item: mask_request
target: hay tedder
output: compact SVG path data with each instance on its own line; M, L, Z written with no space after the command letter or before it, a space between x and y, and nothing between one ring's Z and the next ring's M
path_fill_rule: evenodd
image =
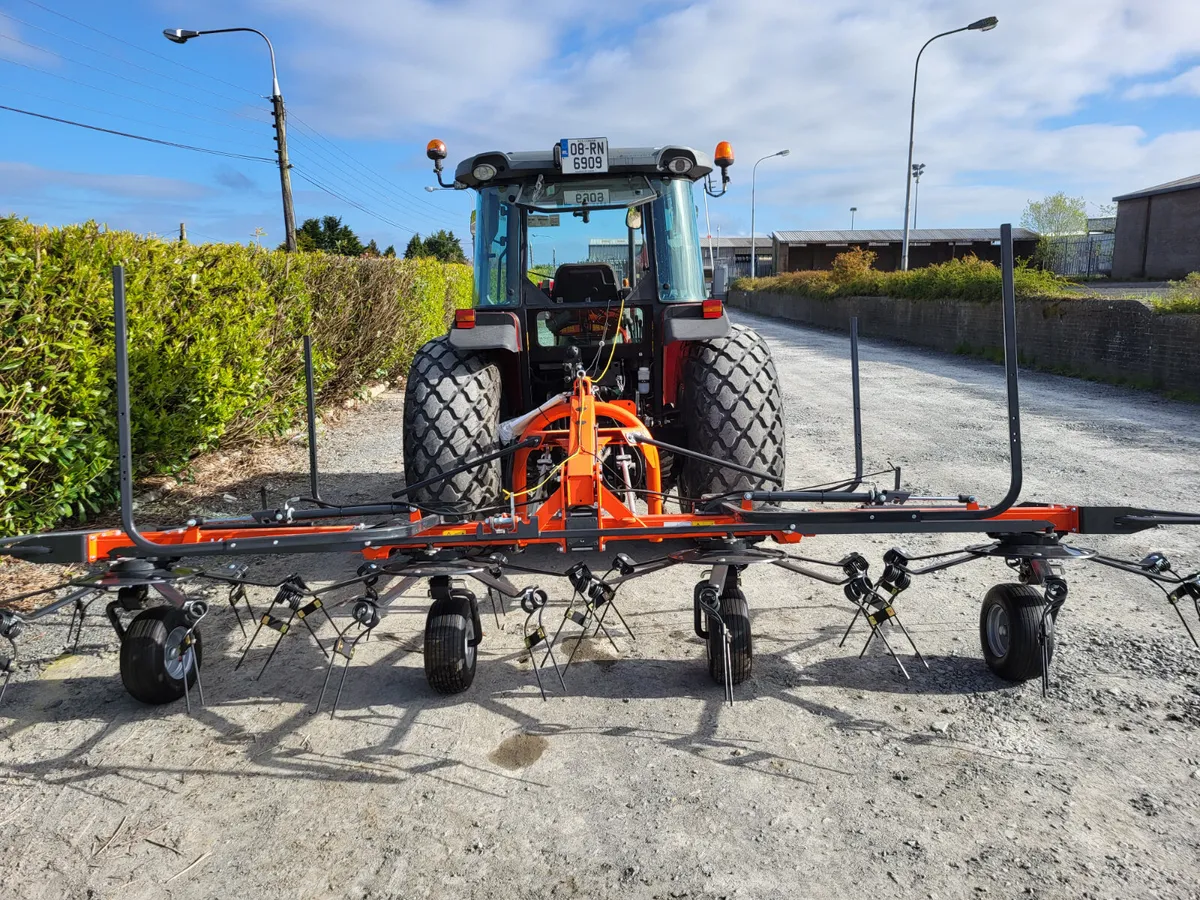
M424 631L424 665L430 687L443 694L470 687L484 630L473 582L483 587L496 615L512 600L524 610L524 645L544 697L543 668L550 663L565 687L554 646L567 623L578 640L626 623L616 601L624 584L674 565L699 567L692 598L695 633L707 642L709 670L729 699L752 668L751 620L741 575L748 565L767 565L841 588L854 613L846 635L860 618L907 674L887 635L902 635L923 662L896 612L896 599L918 575L996 557L1015 571L1015 580L994 586L982 599L979 630L984 661L1000 679L1047 681L1058 615L1069 594L1063 563L1083 559L1144 576L1161 587L1193 639L1181 602L1200 611L1200 573L1181 576L1161 553L1124 561L1067 542L1076 534L1132 534L1159 526L1200 525L1200 514L1053 503L1019 503L1022 474L1011 231L1002 227L1004 341L1011 481L1005 497L989 507L969 493L927 498L902 489L900 470L865 474L862 461L856 330L851 328L856 470L840 482L788 488L784 468L784 406L769 349L752 330L731 323L720 301L707 296L693 195L696 183L714 198L726 192L734 152L722 141L712 160L688 147L610 149L606 139L565 140L546 152L482 153L459 164L452 182L443 181L444 144L432 141L427 149L442 188L476 190L474 309L458 310L450 332L419 349L407 380L404 414L405 486L381 502L342 506L321 498L316 463L311 351L306 341L311 495L224 520L193 518L176 527L141 530L134 520L125 284L120 266L113 270L121 529L58 532L0 539L0 552L29 562L92 564L94 573L0 603L0 634L12 647L0 660L6 688L24 623L70 608L69 638L99 597L120 642L120 673L129 694L145 703L203 700L201 625L210 604L183 591L189 582L223 584L240 626L252 586L275 591L270 607L256 616L239 667L263 630L275 637L263 670L286 635L303 627L329 659L319 709L337 659L344 659L343 682L356 646L370 635L393 600L424 581L431 601ZM827 561L794 552L803 539L823 535L960 532L969 543L960 550L923 556L888 550L877 578L861 553ZM315 589L297 574L276 583L255 582L231 557L354 551L364 559L354 577ZM532 255L553 227L557 246L586 245L575 261L536 268ZM571 595L557 620L547 619L548 591L511 582L510 576L567 582ZM561 566L515 561L521 551L543 545L564 554Z

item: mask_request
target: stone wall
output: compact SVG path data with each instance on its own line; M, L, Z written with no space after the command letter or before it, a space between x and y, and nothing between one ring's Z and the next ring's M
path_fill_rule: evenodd
M1017 305L1018 348L1022 365L1043 370L1200 397L1200 315L1159 315L1137 301L1083 299L1079 300L1018 300ZM826 329L848 331L850 318L858 315L860 336L891 339L948 352L980 354L999 358L1002 353L1002 310L1000 304L863 297L818 300L783 294L731 291L727 301L731 307Z

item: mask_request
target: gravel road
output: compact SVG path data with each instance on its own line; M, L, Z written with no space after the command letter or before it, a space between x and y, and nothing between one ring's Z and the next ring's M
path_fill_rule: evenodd
M542 702L520 642L523 614L510 612L498 629L488 614L476 684L466 696L438 698L424 685L420 633L428 600L416 593L401 599L353 661L337 716L310 714L325 672L322 653L304 632L287 636L263 678L254 680L269 647L262 641L235 672L244 641L221 597L205 628L204 709L139 706L119 686L114 635L94 614L77 653L61 656L67 617L30 629L23 669L0 710L0 897L507 898L1200 897L1200 659L1160 592L1136 577L1080 564L1068 570L1072 593L1061 617L1051 692L999 682L983 666L978 637L978 604L990 585L1012 579L1001 562L983 562L917 580L897 606L930 667L926 671L905 651L911 682L876 645L858 660L863 628L837 647L852 611L838 590L767 567L751 567L744 577L756 634L754 672L729 708L706 672L704 647L691 632L691 586L699 572L680 567L635 581L618 598L636 639L615 628L614 642L584 641L561 689ZM1022 378L1026 499L1187 509L1200 506L1200 408L1121 389L1039 374ZM896 463L913 491L998 498L1007 485L1002 369L987 363L864 341L862 359L867 466ZM853 464L847 339L737 313L770 341L786 391L790 484L840 478ZM401 395L389 392L322 435L326 496L361 501L394 488L401 465ZM1200 566L1200 528L1077 542L1131 557L1162 549L1182 568ZM832 560L855 548L874 562L893 544L924 553L968 543L960 537L806 540L803 552ZM303 484L295 450L280 454L277 470L227 487L244 509L264 482L281 492ZM355 569L348 557L262 561L263 577L298 571L330 581ZM533 562L562 564L562 557L528 554ZM562 582L544 583L560 603Z

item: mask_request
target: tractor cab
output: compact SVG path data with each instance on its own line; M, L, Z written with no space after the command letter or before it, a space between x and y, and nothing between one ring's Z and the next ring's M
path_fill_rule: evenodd
M460 313L448 339L463 350L503 350L513 354L505 382L506 407L529 409L562 391L564 367L579 362L605 398L627 400L652 421L671 414L678 357L667 348L682 341L724 337L730 327L718 301L707 303L693 185L710 179L715 167L707 156L688 147L609 148L605 139L567 140L544 152L483 152L458 163L452 187L477 191L474 239L474 310ZM717 153L723 187L733 155L725 144ZM428 150L439 176L444 146L434 141Z

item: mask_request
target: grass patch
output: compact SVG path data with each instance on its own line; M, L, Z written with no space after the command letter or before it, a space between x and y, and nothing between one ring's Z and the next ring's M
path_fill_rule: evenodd
M970 256L909 271L882 272L873 268L875 253L860 248L837 255L830 271L803 271L756 279L736 279L731 286L736 290L787 294L819 299L855 296L884 296L917 300L954 299L981 302L1000 301L1002 296L1001 271L995 264ZM1023 260L1013 272L1017 298L1049 298L1078 299L1080 295L1065 278L1030 266Z
M1155 311L1161 313L1183 313L1200 314L1200 272L1193 272L1181 281L1171 282L1168 287L1165 297L1153 297L1150 302Z

